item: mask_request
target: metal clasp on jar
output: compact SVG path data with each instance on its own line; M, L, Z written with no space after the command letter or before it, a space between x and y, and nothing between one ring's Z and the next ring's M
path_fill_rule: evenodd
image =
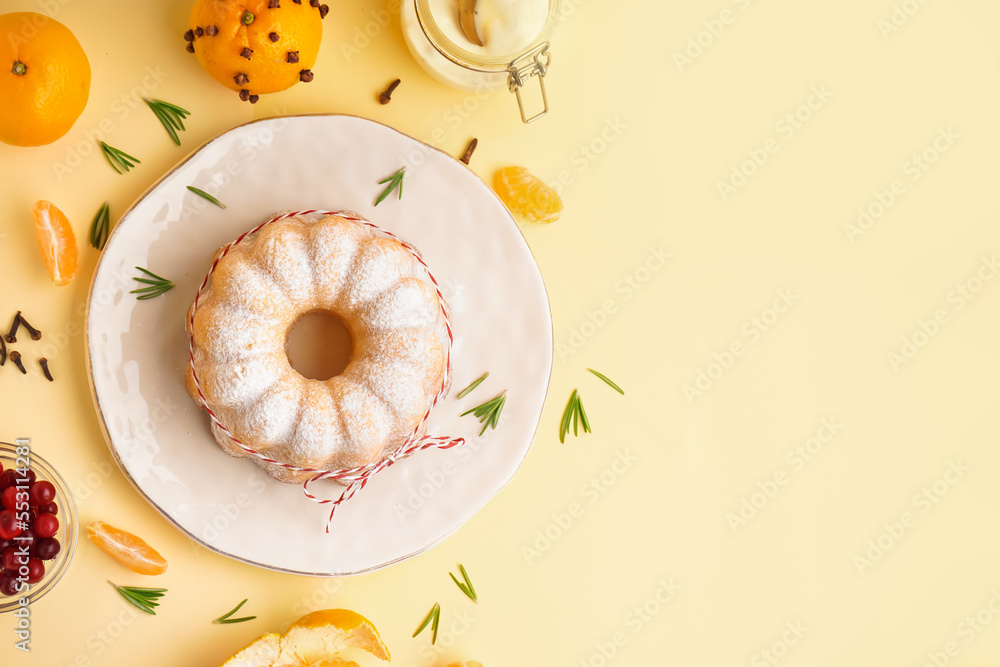
M547 96L543 79L551 62L551 55L548 50L550 44L546 42L524 54L512 62L508 67L508 88L516 94L522 121L526 124L538 119L546 114L548 110ZM527 117L522 96L521 89L532 76L537 76L541 92L542 110L531 117Z

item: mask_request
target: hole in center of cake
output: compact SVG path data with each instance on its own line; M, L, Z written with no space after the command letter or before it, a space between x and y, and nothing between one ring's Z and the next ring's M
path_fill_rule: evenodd
M343 373L347 367L353 351L353 342L348 328L344 321L336 314L324 311L314 311L303 315L293 324L289 332L286 344L286 352L292 368L307 379L326 380Z

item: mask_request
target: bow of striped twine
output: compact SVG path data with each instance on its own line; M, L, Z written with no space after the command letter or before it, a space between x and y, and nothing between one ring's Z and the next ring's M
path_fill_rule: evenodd
M276 215L238 237L219 251L196 293L193 305L188 314L189 360L193 380L203 407L214 425L229 439L249 455L257 459L292 471L311 474L302 484L303 494L313 502L332 505L324 530L329 534L336 509L364 488L372 477L403 459L428 449L449 449L464 444L464 438L421 435L433 409L444 396L449 386L452 368L451 349L454 338L450 316L439 284L415 248L398 237L350 211L328 211L312 209ZM380 460L352 468L333 470L323 470L297 466L276 460L254 449L232 434L207 403L195 367L194 319L201 297L221 259L247 238L270 224L286 218L320 213L325 216L337 216L366 225L377 232L398 241L423 267L435 289L447 334L446 368L441 386L420 421L403 443ZM337 498L321 498L310 491L309 484L321 480L334 480L346 486Z

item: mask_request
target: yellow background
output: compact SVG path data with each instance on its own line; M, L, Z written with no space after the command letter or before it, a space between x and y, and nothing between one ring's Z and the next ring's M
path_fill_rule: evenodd
M547 82L552 110L542 121L523 127L506 92L479 97L448 89L420 70L403 43L396 2L332 2L314 82L248 105L204 75L181 42L190 2L175 0L3 0L1 9L46 11L71 28L90 56L94 76L88 109L67 136L47 148L0 147L0 322L19 309L46 334L55 381L0 368L0 420L5 440L25 436L61 470L75 492L82 526L99 518L139 533L168 557L171 569L154 583L170 589L156 617L134 614L104 580L140 581L84 540L63 583L33 608L31 654L13 651L12 617L0 618L0 663L45 666L215 665L251 639L318 607L349 607L372 618L400 665L444 666L449 660L477 658L490 667L509 665L987 665L1000 658L1000 595L997 464L1000 279L990 273L1000 242L997 220L1000 143L1000 5L986 0L850 0L834 3L764 0L689 2L566 0ZM488 181L500 166L522 164L561 187L567 210L555 225L522 227L549 289L557 350L550 391L534 446L513 481L462 529L431 551L381 571L339 581L266 572L200 549L159 516L114 469L94 412L84 364L81 314L97 253L86 244L89 220L105 198L116 218L163 173L206 139L257 116L336 111L370 117L458 155L478 136L471 167ZM38 257L29 210L36 199L51 199L73 219L82 258L81 273L68 288L53 288ZM182 149L173 147L148 109L128 107L146 93L192 110ZM595 433L557 442L558 419L573 387L581 390ZM104 124L107 141L143 160L135 171L119 177L94 150L92 136ZM438 644L409 636L435 600L443 606ZM446 575L465 563L481 596L478 606L463 598ZM256 621L226 627L209 623L245 596ZM591 366L613 377L628 392L622 398L584 371ZM377 93L396 76L404 81L387 107L376 104ZM866 229L856 228L859 208L878 213ZM812 445L808 462L794 450Z

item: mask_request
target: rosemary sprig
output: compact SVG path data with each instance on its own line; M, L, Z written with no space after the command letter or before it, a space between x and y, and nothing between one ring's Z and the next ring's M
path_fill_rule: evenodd
M163 596L167 589L161 588L148 588L119 586L110 581L108 582L129 602L141 610L151 615L155 615L154 607L159 606L157 600Z
M110 223L110 206L109 201L105 201L95 216L91 224L90 231L90 242L93 247L99 250L103 249L109 235Z
M175 144L179 146L182 145L176 130L186 130L183 121L191 112L175 105L159 100L155 100L143 97L144 100L160 121Z
M121 174L128 171L137 164L142 163L138 159L120 150L109 145L102 140L99 143L110 165L114 168L117 173Z
M437 635L441 608L439 603L435 603L431 610L411 637L415 637L419 634L430 624L432 631L432 644L435 644Z
M591 428L578 390L574 388L563 414L560 427L559 438L561 443L565 443L565 438L569 431L570 425L572 425L574 437L578 435L578 429L581 425L585 433L591 433Z
M376 206L388 197L391 192L398 187L398 199L401 199L402 191L402 184L405 171L405 167L402 167L391 176L387 177L378 183L381 184L389 183L385 189L376 200L374 205Z
M504 406L506 398L506 390L492 399L469 410L459 416L464 416L471 413L478 418L483 427L479 435L483 435L488 427L496 428L500 414Z
M624 390L620 387L613 381L609 378L603 374L591 368L587 368L587 370L594 375L599 378L607 384L613 389L622 395L625 394Z
M198 188L188 185L190 186L186 186L188 190L204 198L210 202L223 209L227 208L225 204L221 203L218 199L206 192Z
M135 281L148 286L135 289L129 293L138 294L137 299L142 300L150 299L169 291L175 284L171 281L153 273L144 268L136 266L135 268L140 271L148 277L137 276L133 278Z
M449 572L449 575L462 592L474 602L478 603L478 596L465 568L462 564L459 564L459 569L463 579L464 583L458 580L453 573Z
M475 380L458 394L456 398L458 399L462 399L477 387L489 376L489 372L487 372Z
M231 616L237 612L247 601L246 598L230 611L216 619L213 620L213 623L222 624L228 624L244 622L257 618L256 616L252 616L236 618L231 618Z

